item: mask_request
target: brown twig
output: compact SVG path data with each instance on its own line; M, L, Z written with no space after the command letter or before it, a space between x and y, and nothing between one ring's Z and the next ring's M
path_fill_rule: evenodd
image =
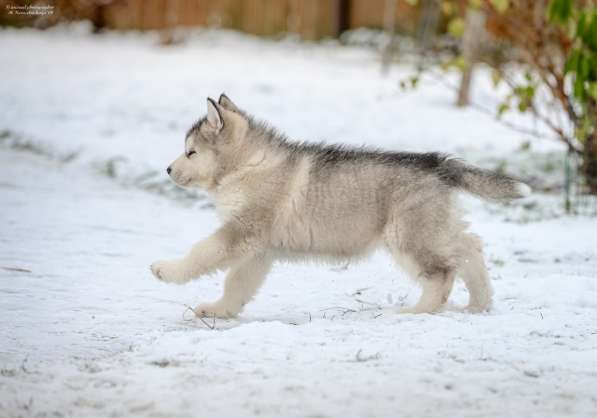
M213 317L213 321L211 325L206 321L205 321L203 317L197 315L194 309L188 305L184 304L182 305L186 308L183 312L182 316L184 321L191 321L195 318L197 318L206 326L210 329L214 331L216 323L216 317L214 313ZM193 312L194 318L191 318L187 319L186 320L185 315L189 310Z
M544 136L539 131L526 128L507 121L502 119L496 119L499 123L515 131L538 138L543 138ZM473 109L490 116L495 119L496 115L496 111L487 108L473 101L469 101L469 106ZM458 92L458 88L445 81L443 75L437 74L432 71L429 71L428 74L432 76L435 80L441 82L444 86Z

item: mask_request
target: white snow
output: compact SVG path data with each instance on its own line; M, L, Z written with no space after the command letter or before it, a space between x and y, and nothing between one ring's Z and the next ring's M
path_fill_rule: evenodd
M51 416L92 417L310 417L461 416L588 417L597 415L597 218L587 216L563 217L560 196L536 193L516 204L500 205L463 198L474 231L484 237L486 254L495 290L495 307L488 314L470 315L456 309L466 303L467 293L459 284L452 297L453 306L436 315L397 315L391 310L417 300L418 291L383 253L366 262L350 266L278 265L256 298L236 320L199 321L184 308L220 297L223 275L203 278L185 286L166 285L154 279L147 268L153 260L178 256L217 227L217 219L202 195L181 194L168 182L164 168L182 151L185 130L205 112L205 98L225 91L238 104L283 130L292 138L375 145L395 149L447 151L486 163L520 160L512 169L523 172L533 161L560 149L551 139L531 139L472 109L453 108L454 92L430 79L414 92L402 93L397 82L413 70L401 66L382 77L375 52L363 48L267 41L221 31L197 32L186 45L165 48L157 46L153 35L115 34L94 37L79 28L60 28L50 31L0 30L0 371L0 417ZM475 99L490 108L498 102L486 73L480 72L475 85ZM510 120L530 129L543 129L525 117L512 116ZM517 151L523 142L531 140L531 151Z

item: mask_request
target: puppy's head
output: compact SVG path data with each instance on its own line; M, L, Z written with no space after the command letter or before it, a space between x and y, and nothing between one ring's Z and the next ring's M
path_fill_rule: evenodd
M188 187L200 187L208 190L217 186L218 180L235 169L238 162L239 151L245 138L248 128L248 122L244 115L232 102L228 97L222 94L217 104L212 98L207 98L207 115L194 124L186 135L184 153L173 162L167 169L168 174L178 185Z

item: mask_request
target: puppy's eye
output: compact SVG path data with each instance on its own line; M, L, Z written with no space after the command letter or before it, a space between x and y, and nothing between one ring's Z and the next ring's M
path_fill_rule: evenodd
M193 155L196 154L196 151L189 151L187 154L187 158L189 158Z

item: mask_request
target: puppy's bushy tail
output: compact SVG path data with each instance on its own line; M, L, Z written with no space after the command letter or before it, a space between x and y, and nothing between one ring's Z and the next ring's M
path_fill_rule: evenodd
M443 168L447 177L451 179L453 185L481 198L493 200L500 200L522 198L530 195L532 190L528 185L511 177L501 174L469 165L455 159L446 159L443 163Z

